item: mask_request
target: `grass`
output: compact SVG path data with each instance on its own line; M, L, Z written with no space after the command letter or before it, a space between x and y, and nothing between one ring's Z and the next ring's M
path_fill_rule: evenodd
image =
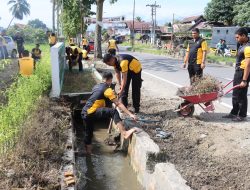
M134 51L148 53L159 55L166 54L168 54L167 50L163 49L157 49L150 45L150 43L146 44L136 43L134 45ZM234 63L235 61L235 57L224 57L213 54L215 53L210 52L207 56L207 60L210 62L227 62ZM130 43L128 42L124 42L120 45L125 46L129 46L131 47L127 49L130 51L132 51L132 48Z
M63 84L62 93L72 93L87 92L91 92L92 89L96 82L91 71L77 72L79 71L74 72L74 69L72 72L66 71L65 70L64 80Z
M0 59L0 71L4 70L6 65L10 64L12 61L9 59Z
M13 144L16 136L20 130L20 127L34 109L36 108L37 102L44 92L46 92L50 86L51 82L51 75L50 62L49 47L48 45L41 45L41 49L43 52L43 56L41 62L37 64L35 72L32 76L28 77L23 77L19 76L6 91L6 96L9 102L5 105L0 106L0 148L7 148ZM35 46L31 45L26 45L25 48L30 50Z
M234 57L224 57L216 55L213 53L209 53L207 57L207 61L208 60L212 62L227 62L234 63L236 58Z

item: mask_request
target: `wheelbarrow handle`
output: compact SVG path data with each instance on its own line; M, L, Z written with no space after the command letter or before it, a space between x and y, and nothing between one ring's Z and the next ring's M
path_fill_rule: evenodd
M225 88L233 82L233 80L231 80L231 81L227 83L227 84L222 87Z
M232 91L232 90L240 87L240 85L236 85L234 86L224 93L224 95L225 95Z

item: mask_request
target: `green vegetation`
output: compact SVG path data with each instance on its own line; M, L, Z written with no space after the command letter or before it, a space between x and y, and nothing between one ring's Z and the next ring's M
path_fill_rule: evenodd
M6 92L7 97L9 102L4 106L0 106L0 147L4 150L3 148L8 148L15 142L15 138L18 134L22 127L21 126L22 124L29 116L36 107L37 100L40 98L43 93L47 91L50 86L51 82L50 59L49 50L49 46L42 45L41 47L43 54L41 62L37 64L35 74L29 77L23 77L19 76ZM25 48L29 50L33 49L33 45L27 45Z
M19 28L18 26L14 25L9 28L7 32L7 35L12 36L12 37L15 36L17 31L19 31L21 35L24 39L25 43L46 43L48 40L45 30L41 28L34 28L29 25L27 25L23 28Z
M0 71L4 69L6 65L10 64L11 62L11 60L9 59L3 59L1 60L0 61Z
M157 49L152 46L149 44L145 44L135 43L134 47L134 51L148 53L159 55L166 55L166 54L170 55L174 53L174 52L169 50L163 49ZM211 62L227 62L234 63L235 61L235 57L224 57L216 55L213 53L209 53L207 57L207 60ZM130 43L128 42L124 42L120 45L125 46L129 46L131 47L127 49L130 51L132 51L132 48ZM177 51L176 53L178 53Z
M216 55L213 53L209 53L207 57L207 61L208 60L212 62L227 62L234 63L235 61L235 57L225 57Z
M212 1L208 3L206 8L205 9L205 18L209 21L223 22L228 25L233 25L233 24L242 26L247 25L250 21L250 14L249 12L250 0L226 0L228 1L222 0L212 0Z
M10 10L13 16L13 17L9 24L8 29L9 27L12 22L14 18L21 20L22 20L24 15L29 15L30 13L30 7L29 3L25 0L10 0L8 3L8 5L11 5Z

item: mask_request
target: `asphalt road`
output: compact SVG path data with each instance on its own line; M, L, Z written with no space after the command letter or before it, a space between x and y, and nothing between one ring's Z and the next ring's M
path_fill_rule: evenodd
M183 62L180 60L167 58L167 57L145 53L131 52L127 52L124 47L120 47L120 53L127 53L132 55L139 59L143 66L143 70L144 74L150 75L150 76L158 79L162 82L166 82L176 87L187 86L189 85L189 80L188 73L187 69L181 68ZM207 64L203 74L208 74L214 76L224 84L226 84L232 80L234 73L234 67L227 66L215 64ZM233 94L229 93L221 99L221 104L231 109L232 103L232 95ZM250 94L248 91L248 98L250 101ZM230 85L226 90L231 88L233 86ZM248 105L250 109L250 102L249 100ZM249 114L249 109L248 112Z

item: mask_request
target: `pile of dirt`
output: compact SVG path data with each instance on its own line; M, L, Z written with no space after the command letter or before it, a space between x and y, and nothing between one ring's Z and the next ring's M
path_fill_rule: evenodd
M183 87L178 89L177 94L179 96L188 96L192 95L203 94L213 92L217 92L221 90L222 89L222 85L220 81L217 80L217 79L210 75L206 75L201 78L195 78L194 81L191 86L187 87Z
M22 131L17 140L16 146L9 152L1 157L0 164L0 189L24 188L27 189L41 189L52 190L60 189L60 185L59 181L60 175L60 169L62 165L62 159L65 148L65 145L67 137L66 130L69 126L70 118L70 107L65 103L52 101L44 97L40 102L37 110L27 120L22 127Z
M174 110L180 101L178 98L167 99L148 96L143 95L141 103L141 107L142 113L138 116L145 118L160 120L162 121L149 126L146 122L142 126L159 146L168 159L167 161L174 164L176 168L181 174L183 178L187 180L187 184L194 190L219 190L233 189L241 190L250 189L250 167L249 163L250 159L250 143L249 138L250 134L250 130L247 123L236 124L228 121L213 121L212 117L209 121L203 120L202 117L198 117L188 118L178 117ZM157 128L172 134L171 138L157 138Z
M17 75L18 71L18 67L17 60L11 60L11 63L6 65L5 65L3 69L0 69L0 105L2 104L6 104L7 100L5 93L6 89L13 83Z

